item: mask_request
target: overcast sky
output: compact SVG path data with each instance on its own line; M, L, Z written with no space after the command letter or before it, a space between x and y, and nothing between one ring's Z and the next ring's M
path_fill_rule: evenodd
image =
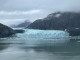
M33 21L37 19L46 17L48 14L58 11L78 11L79 13L80 9L80 0L0 0L0 22L7 25L16 24L23 22L25 20Z

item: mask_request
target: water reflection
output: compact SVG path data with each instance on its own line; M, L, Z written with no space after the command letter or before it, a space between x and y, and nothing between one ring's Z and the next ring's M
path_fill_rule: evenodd
M0 39L0 51L8 48L8 47L10 43L4 43L4 40L8 40L6 39Z
M1 45L0 49L1 47L0 51L1 49L0 54L0 59L3 60L80 60L80 45L79 41L78 43L79 39L75 41L74 40L72 41L73 40L61 39L63 40L59 39L61 40L57 39L50 39L52 40L48 39L47 38L47 42L46 39L42 40L43 39L38 40L40 39L37 40L33 39L28 40L30 39L20 38L6 38L8 39L4 39L0 40L0 47ZM39 42L41 43L36 45L38 46L31 47L30 45L27 45L32 43L32 46L34 42L39 43ZM63 41L61 42L60 43L59 45L59 40L60 41ZM55 41L56 40L58 41Z

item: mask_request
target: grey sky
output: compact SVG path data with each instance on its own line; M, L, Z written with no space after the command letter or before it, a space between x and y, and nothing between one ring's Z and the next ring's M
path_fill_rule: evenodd
M16 23L16 24L22 22L24 20L28 20L33 21L40 18L43 18L49 14L57 11L80 11L80 7L79 9L80 5L80 0L0 0L0 19L1 21L0 22L6 24L6 25L10 25Z

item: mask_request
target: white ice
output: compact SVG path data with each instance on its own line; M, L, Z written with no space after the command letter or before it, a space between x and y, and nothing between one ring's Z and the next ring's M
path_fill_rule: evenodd
M65 37L69 36L69 33L65 31L57 30L42 30L30 29L25 29L25 33L21 34L17 34L17 37L22 37L27 38L25 37L33 38L38 37L41 38L39 37L44 38L48 38L61 37Z

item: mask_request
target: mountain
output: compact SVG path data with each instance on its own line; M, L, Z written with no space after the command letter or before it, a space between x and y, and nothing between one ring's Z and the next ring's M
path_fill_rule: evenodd
M26 26L30 25L31 22L27 21L25 21L17 25L12 25L11 27L15 28L16 26L16 28L21 27L28 27Z
M69 28L74 29L79 29L80 27L80 13L74 12L58 12L50 14L45 18L41 19L39 19L30 24L27 28L31 29L35 29L48 30L62 30L71 29Z
M8 37L16 33L15 32L15 31L9 27L4 25L0 23L0 38Z

